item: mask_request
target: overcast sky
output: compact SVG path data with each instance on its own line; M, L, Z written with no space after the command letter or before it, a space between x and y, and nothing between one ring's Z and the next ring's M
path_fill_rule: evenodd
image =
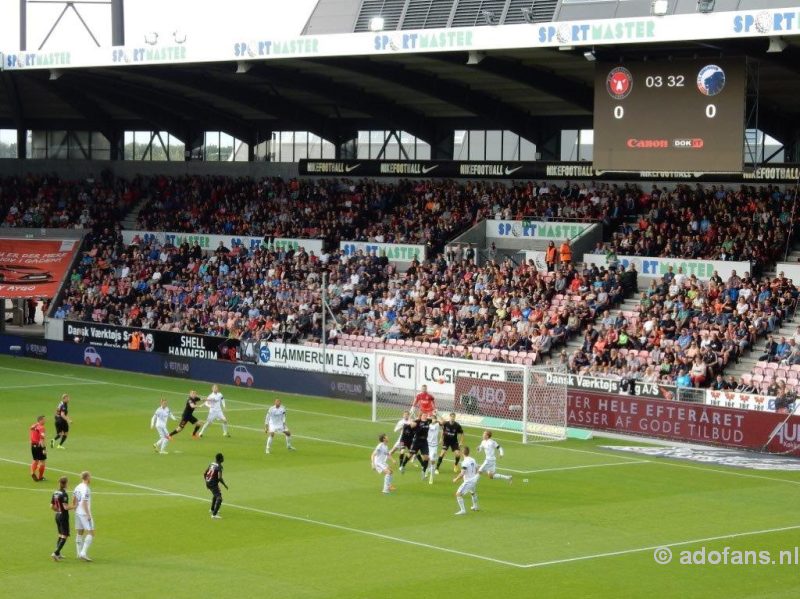
M315 0L125 0L125 19L126 41L128 45L141 43L146 33L158 32L160 38L170 37L177 30L187 35L187 41L221 36L232 41L250 37L279 35L286 37L300 34L317 1ZM43 49L59 50L94 45L74 10L68 10ZM37 49L64 8L63 4L39 4L31 1L28 5L28 51ZM19 0L0 0L0 50L19 50ZM81 4L75 6L102 46L111 46L110 4Z

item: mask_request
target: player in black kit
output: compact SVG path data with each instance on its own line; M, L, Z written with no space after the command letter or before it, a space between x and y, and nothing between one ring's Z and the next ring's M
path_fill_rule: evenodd
M448 449L453 451L455 458L454 472L459 472L458 464L461 458L460 444L463 442L463 430L461 426L455 419L455 413L450 413L449 420L442 423L443 435L443 445L437 460L436 469L439 469Z
M411 458L410 451L415 434L414 428L414 421L408 419L403 424L401 431L401 435L399 443L400 450L399 467L400 472L404 474L405 466Z
M60 449L64 449L63 445L66 442L69 431L69 424L72 422L68 415L68 405L70 398L68 394L63 394L60 402L57 407L55 415L55 424L56 434L49 444L51 448L55 447ZM58 445L54 445L56 441L58 441Z
M196 439L199 438L198 433L203 423L203 421L197 419L194 415L194 410L201 405L202 401L195 390L191 390L188 397L179 423L175 430L170 433L168 438L170 438L183 430L187 423L190 423L194 425L194 429L192 437Z
M414 433L413 440L411 444L411 449L406 461L412 460L416 456L422 467L422 477L424 480L429 463L429 455L428 436L431 420L429 414L422 414L420 418L410 423Z
M51 508L55 513L55 520L58 532L58 537L55 550L51 555L54 561L61 561L63 558L61 551L70 534L68 510L72 509L66 489L68 481L67 477L61 477L59 480L59 489L52 494L51 501Z
M223 454L219 453L215 455L215 461L208 466L204 474L206 486L212 493L211 514L211 518L218 519L222 518L217 514L220 508L223 500L219 485L223 485L227 491L228 487L222 476L223 468L222 464L224 460Z

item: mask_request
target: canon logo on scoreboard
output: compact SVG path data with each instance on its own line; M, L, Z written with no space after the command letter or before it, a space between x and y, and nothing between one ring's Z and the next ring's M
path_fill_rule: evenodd
M704 147L704 140L701 138L685 138L681 139L673 139L673 147L677 148L696 149L700 149Z
M626 143L627 147L633 149L662 149L669 148L669 141L666 139L647 139L629 138Z

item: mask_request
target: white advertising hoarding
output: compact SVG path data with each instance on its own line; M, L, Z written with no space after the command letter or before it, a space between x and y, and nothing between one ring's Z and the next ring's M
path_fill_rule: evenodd
M694 275L701 281L709 280L716 271L723 280L729 278L735 270L738 276L751 272L751 262L736 262L705 260L699 260L637 256L618 256L619 265L623 268L627 268L632 262L635 266L639 276L658 278L664 275L671 265L675 274L680 267L686 276ZM605 254L583 254L583 263L606 267L608 263Z
M386 255L390 263L397 264L407 264L415 259L422 263L426 258L426 248L425 245L381 243L353 241L340 241L340 249L348 256L356 255L360 251L367 255L375 255L379 256Z
M150 231L123 230L123 242L129 246L137 236L140 240L147 242L155 240L162 244L169 242L176 246L186 243L193 245L197 242L204 251L215 251L219 246L220 242L230 250L234 244L240 244L252 251L264 245L270 249L296 249L303 247L307 252L321 255L323 240L315 239L285 238L273 238L270 244L264 244L264 237L235 236L198 233L160 232Z
M658 43L689 40L733 39L800 35L800 7L784 7L766 10L721 11L700 15L696 13L628 18L594 19L496 26L332 34L311 36L290 33L284 37L267 34L261 37L228 31L215 36L161 36L153 44L140 42L114 47L53 48L47 51L19 51L12 47L3 48L2 69L37 69L110 66L119 67L143 65L262 60L315 57L376 55L573 46L595 46L640 43Z
M565 240L571 240L583 233L593 225L593 223L579 223L515 220L486 220L486 238L492 240L513 238L543 240L550 240L561 243Z

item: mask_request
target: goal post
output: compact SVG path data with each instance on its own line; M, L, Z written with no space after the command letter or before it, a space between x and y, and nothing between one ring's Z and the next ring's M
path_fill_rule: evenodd
M394 423L402 416L402 412L410 407L423 384L435 399L438 413L443 416L455 411L460 424L467 426L520 432L524 441L566 439L567 387L563 377L547 377L547 370L523 365L438 357L434 355L376 350L372 383L372 420Z

